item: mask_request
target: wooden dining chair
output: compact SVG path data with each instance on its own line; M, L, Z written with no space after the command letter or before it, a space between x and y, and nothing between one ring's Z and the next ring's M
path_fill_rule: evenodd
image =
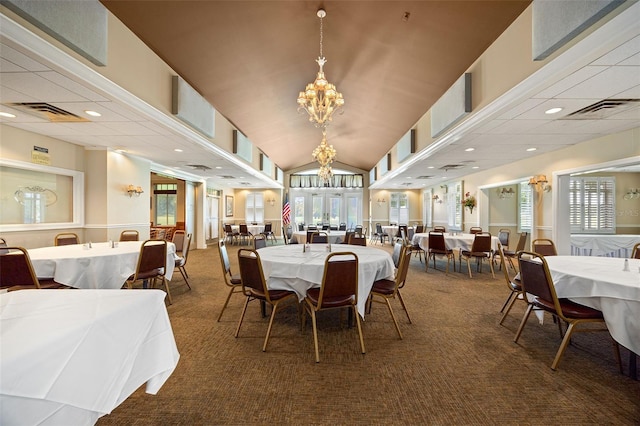
M241 249L238 252L238 260L242 284L242 291L246 298L236 331L235 336L237 339L249 302L255 300L270 304L272 308L266 335L262 349L263 352L266 351L273 323L273 320L280 305L285 302L293 302L299 307L297 296L295 292L286 290L272 290L268 289L259 255L257 250Z
M69 232L65 233L60 233L55 236L54 241L54 245L57 246L79 244L79 239L77 235L77 234Z
M493 279L495 276L493 265L491 261L492 250L491 246L492 242L492 237L490 233L483 233L474 234L474 240L472 244L471 250L460 250L459 261L460 266L463 258L466 260L468 268L469 277L472 278L470 263L470 259L476 259L477 272L481 272L482 264L484 260L488 260Z
M312 319L316 363L320 363L318 344L317 324L316 315L320 311L345 308L351 309L356 319L362 354L365 352L360 316L357 310L358 296L358 256L352 252L337 252L331 254L325 259L325 263L321 287L309 289L303 303L306 312ZM303 318L303 327L306 318L306 314Z
M16 247L4 246L0 252L0 289L9 291L29 289L47 289L68 288L51 280L47 280L41 283L37 277L29 256L28 251L22 247Z
M257 250L266 247L266 242L267 242L266 238L262 235L256 235L253 240L253 244L254 250Z
M119 239L119 241L139 241L139 232L136 230L125 230L121 232Z
M636 243L638 244L635 244L632 251L631 258L638 259L640 259L640 243Z
M167 294L167 298L170 305L172 304L172 299L168 283L168 281L165 276L166 270L167 248L167 242L164 240L147 240L142 243L135 272L127 279L126 284L129 289L132 289L137 282L142 282L144 288L154 289L158 280L160 280L164 289Z
M394 280L385 279L374 281L370 295L370 302L376 302L385 303L391 316L400 339L404 339L403 338L398 322L390 302L397 296L405 312L410 324L412 322L401 294L400 290L405 284L411 257L411 252L408 247L404 246L400 255L399 267Z
M175 245L175 251L177 255L181 256L183 251L185 240L186 234L186 230L176 230L173 234L171 242Z
M519 236L518 242L515 250L509 250L503 247L503 253L513 270L517 270L514 263L514 258L517 264L517 253L525 249L526 241L528 237L528 232L522 232Z
M232 274L231 268L225 241L221 240L218 244L218 251L223 275L226 286L230 288L224 304L217 319L218 323L221 319L222 315L228 304L231 297L234 293L242 294L242 283L240 274Z
M349 236L348 244L353 245L366 246L367 244L367 240L365 236L353 233Z
M500 312L503 313L499 323L501 326L516 301L521 300L526 303L525 296L522 290L521 280L516 275L514 278L510 278L506 264L503 246L499 241L496 252L498 257L499 257L501 269L503 273L505 281L509 290L508 296L501 308Z
M551 365L551 370L556 370L574 332L585 332L602 331L609 332L606 326L599 328L588 327L583 329L578 327L584 324L591 323L604 323L604 318L601 311L573 302L568 299L558 299L554 284L546 261L544 256L534 252L521 251L518 255L518 259L522 289L528 296L527 300L528 305L514 339L517 344L532 310L539 310L550 313L560 321L564 321L568 326L556 355ZM612 338L616 358L620 372L623 372L618 343Z
M437 270L436 265L436 256L443 256L447 258L446 274L448 274L450 261L453 260L454 273L456 269L455 255L453 250L446 247L446 243L444 235L442 232L429 232L428 239L428 248L425 269L428 273L429 265L429 260L433 258L433 269Z
M311 239L311 243L313 244L317 244L322 243L326 244L329 242L329 238L327 233L325 232L319 231L321 232L316 232L312 234Z
M471 227L470 230L470 234L478 234L483 232L482 228L480 227Z
M271 238L274 243L275 243L276 239L275 233L273 232L272 227L272 223L268 222L269 223L265 223L264 229L261 233L267 241Z
M446 228L443 226L434 226L433 228L433 232L440 232L444 233L446 232Z

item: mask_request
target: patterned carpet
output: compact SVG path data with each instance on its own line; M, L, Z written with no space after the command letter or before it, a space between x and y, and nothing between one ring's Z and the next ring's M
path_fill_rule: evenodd
M318 320L321 363L315 364L310 320L303 334L292 305L277 312L267 353L261 350L269 319L261 317L258 302L251 302L238 339L233 337L244 298L234 294L220 322L215 322L228 291L223 281L217 247L191 251L187 265L192 291L175 275L171 286L174 303L168 309L181 358L175 371L156 396L144 393L144 385L112 412L98 421L98 425L214 425L281 424L516 425L640 425L640 383L628 376L628 351L621 349L626 374L619 374L608 333L577 333L556 371L549 369L560 342L557 325L548 316L541 326L532 315L517 345L512 341L525 306L518 302L501 327L499 310L508 293L502 274L493 279L487 269L471 278L457 271L445 276L443 263L438 263L439 271L426 271L417 257L412 260L404 296L414 324L409 324L398 300L392 302L405 339L400 341L386 307L377 303L363 324L366 354L360 353L356 328L348 328L337 312L321 312ZM238 272L235 247L229 249L233 272Z

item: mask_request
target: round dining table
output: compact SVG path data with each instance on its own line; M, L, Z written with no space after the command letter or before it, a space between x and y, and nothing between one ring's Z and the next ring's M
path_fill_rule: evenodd
M314 287L320 287L324 272L325 260L330 253L326 244L310 244L306 251L303 244L292 244L294 245L272 246L259 249L259 253L263 270L269 289L294 291L301 302L306 295L307 290ZM358 258L358 311L364 319L366 301L373 285L374 281L382 279L393 279L395 268L391 256L388 252L372 247L341 244L331 246L331 252L354 252Z
M86 244L80 244L57 246L29 249L28 252L37 277L42 278L53 279L57 282L71 287L83 289L120 289L128 277L132 275L136 269L141 246L144 241L122 241L113 243L105 242ZM167 241L167 256L165 276L170 281L175 267L176 254L175 245Z
M328 233L327 234L329 241L333 244L337 244L343 242L347 231L326 230L322 231L323 230L313 231L314 232ZM291 242L297 243L301 244L305 242L307 238L307 231L296 231L292 233Z

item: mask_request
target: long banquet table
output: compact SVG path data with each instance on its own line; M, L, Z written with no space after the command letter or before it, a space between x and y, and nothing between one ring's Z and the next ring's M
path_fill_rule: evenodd
M633 248L635 244L640 243L640 235L627 235L579 234L572 234L570 238L571 251L571 255L578 256L605 256L622 258L626 258L630 257Z
M117 243L117 247L112 247L108 242L98 243L92 243L90 248L83 244L37 248L28 250L34 269L38 278L53 278L56 282L72 287L84 289L118 289L122 287L128 277L135 272L142 241L126 241ZM166 278L170 280L174 271L176 256L174 243L167 242Z
M453 249L470 250L473 244L475 234L456 234L444 233L445 243L448 249ZM412 245L418 245L426 252L428 252L428 237L429 233L415 233L412 239ZM497 245L499 241L498 236L491 236L491 247L493 250L497 250Z
M557 256L546 256L546 260L559 298L570 298L573 301L602 311L607 326L613 338L621 344L635 353L640 355L640 259L628 259L630 271L623 271L624 259L607 257Z
M318 287L321 285L324 270L325 260L329 253L324 244L311 244L311 250L303 252L303 245L295 244L294 245L272 246L260 249L259 252L264 273L267 278L267 284L270 289L289 290L295 291L301 301L305 298L308 288ZM358 257L359 264L358 277L358 312L364 318L366 301L374 281L387 278L392 279L395 269L392 259L389 253L383 250L371 247L339 244L332 247L332 252L354 252Z
M145 382L147 393L156 394L174 370L179 359L179 355L164 301L165 294L162 290L126 291L98 290L74 290L24 290L0 294L0 368L2 375L0 382L0 422L4 425L93 425L99 417L109 413Z

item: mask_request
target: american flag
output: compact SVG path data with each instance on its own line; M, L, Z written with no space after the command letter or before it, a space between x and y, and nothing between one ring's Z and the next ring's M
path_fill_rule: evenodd
M290 218L290 213L291 213L290 209L290 205L288 197L288 192L286 195L285 193L285 198L283 206L282 215L283 224L284 226L289 225L291 221Z

